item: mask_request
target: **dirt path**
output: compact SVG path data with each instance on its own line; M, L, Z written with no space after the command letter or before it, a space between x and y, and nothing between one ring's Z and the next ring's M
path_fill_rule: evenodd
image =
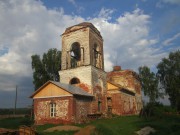
M44 132L48 132L59 131L67 131L72 130L70 131L75 131L80 130L76 133L74 134L76 135L90 135L94 132L95 128L95 127L91 125L84 127L86 128L82 128L75 126L66 125L64 126L58 126L46 129L45 131L44 129Z
M0 135L5 134L16 133L18 131L16 130L3 128L0 128Z
M64 126L58 126L46 129L45 131L44 129L44 132L48 132L59 131L64 131L62 130L66 131L70 131L68 130L75 131L79 130L82 128L75 126L66 125Z
M95 128L94 126L90 125L89 126L85 126L87 127L80 129L82 130L78 130L80 131L74 134L76 135L90 135L94 132Z

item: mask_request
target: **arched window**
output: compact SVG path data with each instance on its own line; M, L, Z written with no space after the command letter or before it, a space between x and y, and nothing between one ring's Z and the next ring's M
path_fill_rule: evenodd
M73 78L70 80L70 84L73 84L71 85L75 84L79 84L80 82L81 81L77 78Z
M80 44L78 42L74 42L71 47L70 56L71 54L71 68L76 68L74 67L80 66L81 54Z

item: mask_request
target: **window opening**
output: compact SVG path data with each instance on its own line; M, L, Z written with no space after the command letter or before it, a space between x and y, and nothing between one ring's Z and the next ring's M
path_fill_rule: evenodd
M80 44L77 42L76 42L72 44L70 53L71 57L71 68L76 68L74 67L80 66L81 55L81 51Z
M98 100L98 112L102 111L101 110L101 102L99 98Z
M95 67L100 68L101 68L101 54L99 45L95 44L94 43L94 48L93 49L94 53L93 57L95 57L93 59L94 63L93 63Z
M50 103L50 117L55 117L56 115L56 103Z
M70 84L79 84L80 82L81 81L77 78L73 78L70 80Z

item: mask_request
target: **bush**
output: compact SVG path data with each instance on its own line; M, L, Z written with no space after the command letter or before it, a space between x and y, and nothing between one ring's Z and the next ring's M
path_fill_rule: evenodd
M33 125L34 121L32 117L31 119L29 115L24 115L26 116L22 119L21 124L24 125L29 126Z
M169 106L165 106L162 104L158 102L154 103L149 103L145 106L144 107L142 111L142 116L148 117L163 118L165 115L170 114L176 114L177 112L177 111Z

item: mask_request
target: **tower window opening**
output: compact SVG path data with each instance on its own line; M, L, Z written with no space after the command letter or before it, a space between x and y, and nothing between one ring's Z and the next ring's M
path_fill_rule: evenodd
M72 44L70 53L71 57L71 68L74 68L80 66L81 55L81 51L80 44L77 42L76 42Z
M73 84L71 85L75 84L79 84L80 82L81 81L77 78L73 78L70 80L70 84Z
M94 43L93 53L94 51L93 58L93 65L98 68L102 68L101 64L102 66L101 54L99 45L95 44Z

